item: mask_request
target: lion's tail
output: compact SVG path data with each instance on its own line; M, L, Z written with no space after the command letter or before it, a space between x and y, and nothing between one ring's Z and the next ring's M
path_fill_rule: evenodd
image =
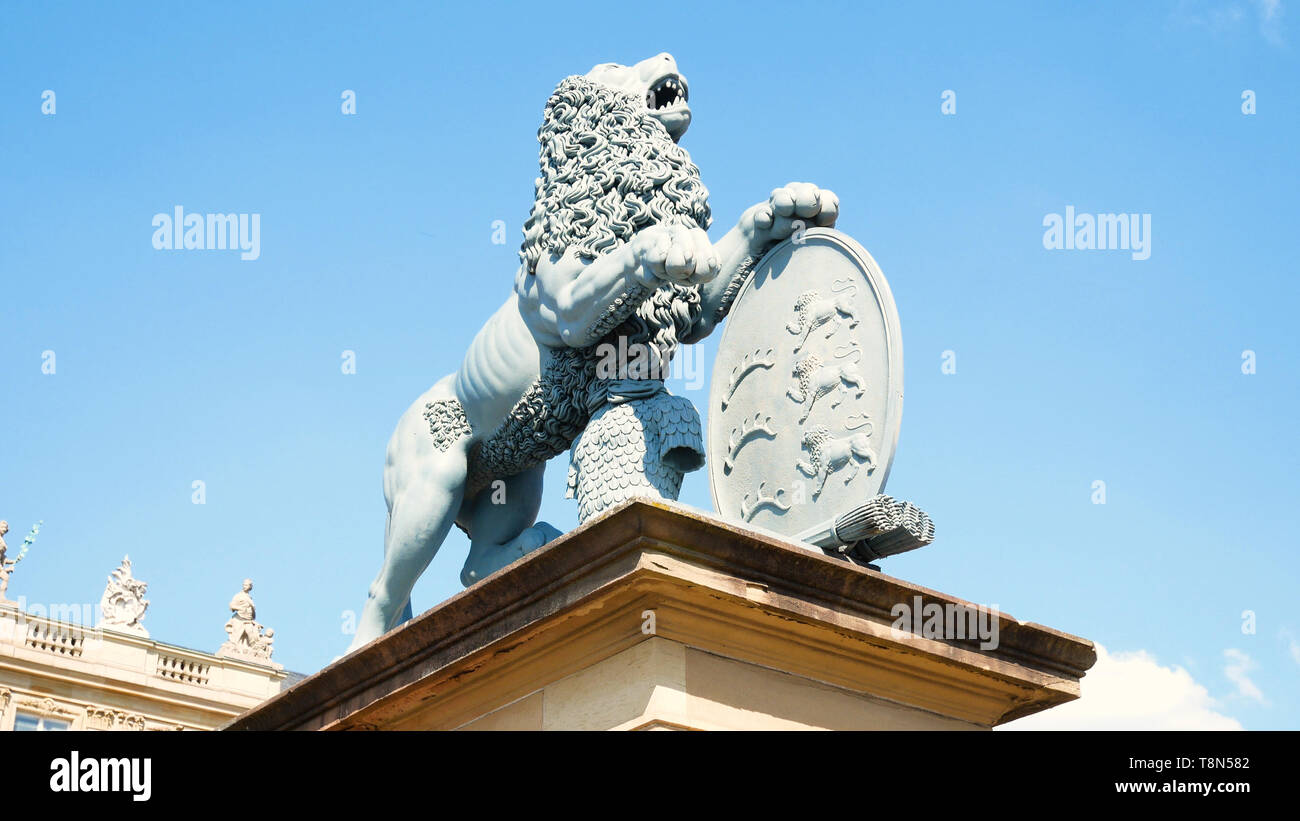
M852 431L866 427L866 430L863 435L868 437L873 433L874 427L867 413L856 413L850 415L845 424L846 429Z

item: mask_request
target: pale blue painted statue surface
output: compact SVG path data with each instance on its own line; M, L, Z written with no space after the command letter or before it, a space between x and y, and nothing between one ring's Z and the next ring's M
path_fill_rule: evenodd
M678 344L702 339L722 320L757 259L800 226L834 226L840 205L833 192L805 183L789 183L746 211L716 243L705 234L711 221L706 190L687 152L677 144L691 122L687 85L670 54L661 54L631 66L604 64L562 81L546 105L540 131L540 176L512 293L472 340L459 371L439 380L402 415L388 446L383 482L388 514L382 567L373 581L352 647L357 648L391 629L409 609L410 591L455 523L468 533L472 544L460 578L468 586L559 535L555 528L537 520L545 461L574 447L570 484L586 515L603 504L600 490L610 468L598 462L609 437L636 431L645 441L677 443L663 449L670 469L647 476L641 492L675 498L681 472L700 466L689 411L656 386L642 395L618 393L627 378L648 378L620 371L611 379L598 374L600 343L620 338L632 346L648 346L666 363ZM604 425L583 440L582 434L593 417Z

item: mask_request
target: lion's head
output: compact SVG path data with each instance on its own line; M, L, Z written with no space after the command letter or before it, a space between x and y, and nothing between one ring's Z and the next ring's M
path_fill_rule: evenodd
M824 443L829 438L830 430L824 425L816 425L806 430L803 435L801 442L803 448L808 450L814 462L817 463L820 459L820 454Z
M525 238L519 255L530 274L544 251L561 257L571 247L579 256L590 260L629 241L635 232L650 225L678 220L707 229L711 221L706 190L687 152L677 145L669 124L681 134L691 118L685 99L685 86L667 54L629 67L603 63L585 76L572 76L562 80L546 104L538 137L541 147L533 210L524 227ZM657 69L647 64L661 64L665 73L656 77ZM681 97L660 96L674 94L680 86Z
M688 128L691 120L691 112L688 104L689 90L685 79L679 72L674 59L670 54L662 53L629 67L614 63L599 64L586 74L586 79L627 93L645 102L645 108L649 115L664 125L672 140L677 143Z
M589 261L630 241L637 231L652 225L677 221L707 229L711 221L706 189L688 153L675 143L690 123L686 85L670 55L663 54L630 67L603 63L584 76L571 76L561 81L548 101L538 133L540 170L533 209L524 226L525 237L519 254L527 273L533 273L543 253L560 257L570 251ZM664 357L670 358L677 342L700 317L699 288L667 284L651 295L618 333L651 339Z
M816 354L809 354L795 361L792 371L792 376L798 377L802 381L806 379L809 375L814 373L823 365L821 357Z
M795 310L800 312L804 310L819 299L819 294L815 291L806 291L798 296L794 304Z

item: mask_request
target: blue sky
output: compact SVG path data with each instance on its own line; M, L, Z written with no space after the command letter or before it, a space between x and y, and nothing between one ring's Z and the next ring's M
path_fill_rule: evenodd
M38 518L45 527L9 589L31 602L98 602L107 574L127 552L152 593L146 624L156 639L212 651L222 642L228 597L251 575L262 621L277 629L277 660L310 673L346 649L345 611L358 611L382 553L384 448L399 413L434 380L455 369L472 334L511 290L520 227L531 205L541 107L557 80L607 60L628 63L669 50L689 80L695 120L684 141L711 192L715 237L778 184L805 179L836 190L842 201L840 228L868 247L890 281L902 321L907 389L903 427L888 491L925 507L939 527L932 547L886 561L886 572L1082 636L1191 676L1204 708L1253 728L1300 728L1300 561L1295 534L1300 286L1294 252L1300 101L1293 8L1242 2L820 5L809 11L785 3L616 5L385 5L381 7L6 5L0 13L0 509L14 547ZM261 257L243 262L236 251L155 251L151 219L174 209L261 214ZM1143 261L1123 251L1045 250L1043 217L1065 210L1150 214L1153 252ZM454 532L415 591L418 610L455 593L467 542ZM551 465L542 517L565 530L577 521L559 459ZM688 476L681 500L711 509L706 475ZM342 90L356 91L357 115L340 114ZM492 221L504 220L509 242L492 244ZM706 387L670 386L705 405ZM956 92L956 114L940 113L943 91ZM355 351L356 374L341 373L342 351ZM41 114L43 90L55 91L55 114ZM1255 92L1256 114L1242 113L1243 90ZM193 481L205 482L206 504L192 504ZM1256 633L1242 633L1243 610L1256 613ZM42 373L43 351L55 351L56 373ZM1095 480L1106 482L1106 504L1093 504ZM1245 350L1255 351L1256 373L1241 372ZM955 353L956 373L941 372L944 351ZM717 334L698 351L707 368Z

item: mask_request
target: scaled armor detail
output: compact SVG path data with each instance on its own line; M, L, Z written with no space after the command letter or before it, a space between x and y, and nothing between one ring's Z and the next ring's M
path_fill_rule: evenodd
M676 499L685 473L696 470L703 466L705 457L700 416L687 398L669 394L660 380L613 380L608 383L605 401L594 411L586 428L575 441L571 453L567 498L577 498L580 523L635 496Z

